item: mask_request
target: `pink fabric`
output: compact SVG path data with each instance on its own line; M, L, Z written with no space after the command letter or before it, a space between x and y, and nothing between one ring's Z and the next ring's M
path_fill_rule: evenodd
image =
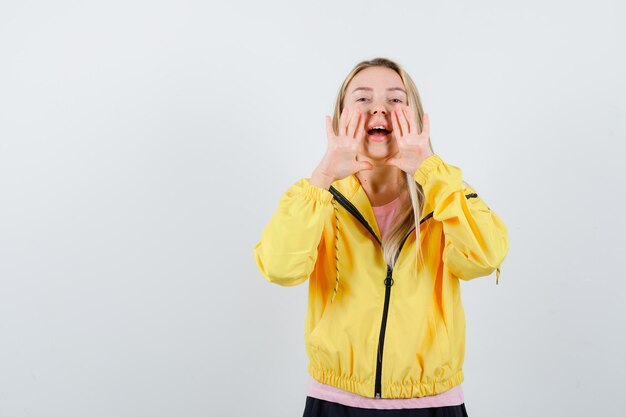
M400 202L399 197L394 200L384 205L380 206L373 206L372 208L374 213L376 217L377 223L381 232L383 236L390 225L393 218L394 213L395 215L395 210L398 206Z
M354 407L373 409L401 409L439 407L457 405L464 403L464 396L462 388L462 384L457 385L451 389L442 393L434 395L421 397L396 399L382 398L370 398L339 389L333 386L317 382L310 374L307 395L308 396L349 406Z
M321 383L309 375L309 381L307 393L308 396L345 405L355 407L373 409L397 409L424 408L457 405L464 403L464 395L461 384L460 384L445 392L436 395L414 398L399 399L377 398L369 398L346 391L333 386ZM400 200L396 199L382 206L372 206L380 231L383 236L388 229Z

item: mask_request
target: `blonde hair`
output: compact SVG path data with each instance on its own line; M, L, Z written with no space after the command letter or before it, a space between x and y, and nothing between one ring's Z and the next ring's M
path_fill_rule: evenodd
M405 203L400 206L396 212L389 228L382 240L384 259L393 270L403 241L415 226L417 247L415 272L417 272L418 265L417 260L423 265L423 255L420 249L420 235L419 218L424 205L425 197L422 187L410 174L405 173L406 183L411 201L411 205ZM387 58L379 57L373 59L360 62L349 72L338 92L333 117L333 129L336 134L339 128L339 120L343 109L346 90L349 84L356 74L366 68L379 66L392 69L400 76L407 94L408 105L416 116L420 132L423 127L423 109L418 90L412 79L399 64ZM434 152L431 144L431 151Z

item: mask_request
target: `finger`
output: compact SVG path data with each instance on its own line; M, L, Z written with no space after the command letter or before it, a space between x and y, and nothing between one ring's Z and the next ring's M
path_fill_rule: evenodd
M407 135L410 133L407 121L407 117L406 119L402 106L397 112L398 114L398 118L403 134L403 135Z
M409 134L414 132L418 132L418 130L415 125L415 121L412 110L409 106L407 106L403 108L403 109L408 122L408 124Z
M327 137L329 141L333 140L335 136L332 126L332 121L330 117L331 116L326 115L325 117L326 125L326 129Z
M363 141L365 134L366 133L364 128L365 126L365 115L361 114L361 115L357 129L355 139L359 142Z
M358 171L363 170L369 170L373 169L373 165L369 162L365 161L358 161L358 163L357 165Z
M360 113L358 108L355 108L352 112L352 113L346 134L349 138L354 138L355 132L359 121Z
M398 160L395 158L393 157L386 160L385 160L384 164L386 165L397 166L397 164Z
M349 109L345 106L340 116L338 136L346 136L347 119L349 115Z
M420 136L421 135L425 134L427 138L428 137L430 136L430 124L429 117L427 113L424 113L422 122L423 126L422 128L422 132L420 132Z
M401 129L398 121L395 109L394 109L391 116L392 122L393 131L395 136L398 141L402 135Z

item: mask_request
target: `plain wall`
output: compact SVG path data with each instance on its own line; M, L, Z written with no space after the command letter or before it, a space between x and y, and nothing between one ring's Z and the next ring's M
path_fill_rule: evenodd
M0 10L0 417L64 416L299 416L304 409L307 375L303 333L308 281L290 289L267 283L254 263L253 249L284 191L299 178L309 177L326 150L324 115L332 114L335 96L346 74L359 61L383 55L402 64L416 82L431 123L432 148L448 163L457 167L508 227L510 246L497 287L494 274L461 284L467 322L464 393L469 416L612 415L620 410L625 374L625 282L624 157L626 149L625 12L623 1L434 2L404 1L229 2L173 1L2 1Z

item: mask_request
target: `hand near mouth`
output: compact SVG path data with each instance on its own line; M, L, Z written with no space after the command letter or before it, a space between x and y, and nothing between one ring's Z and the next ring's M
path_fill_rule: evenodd
M393 165L410 174L413 175L424 160L433 154L431 150L430 143L429 117L425 112L423 118L423 127L422 131L418 133L418 125L410 106L400 106L392 111L391 117L393 128L393 132L396 139L399 150L394 156L389 158L385 161L385 165Z
M367 161L360 161L356 159L359 150L362 146L366 133L364 128L366 115L362 111L357 108L351 110L346 107L344 107L339 120L338 133L334 132L331 117L326 115L327 145L327 150L322 160L316 169L326 180L323 185L329 185L332 181L344 178L361 170L370 170L374 168L371 163Z

